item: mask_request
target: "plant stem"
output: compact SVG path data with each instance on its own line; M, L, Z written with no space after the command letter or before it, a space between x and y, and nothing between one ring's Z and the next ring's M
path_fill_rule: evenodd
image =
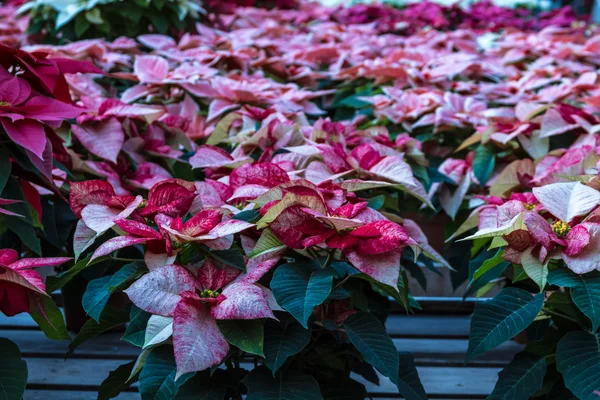
M546 308L542 308L542 311L548 314L549 315L559 317L568 320L577 324L581 326L580 322L577 320L567 315L554 311L552 311Z

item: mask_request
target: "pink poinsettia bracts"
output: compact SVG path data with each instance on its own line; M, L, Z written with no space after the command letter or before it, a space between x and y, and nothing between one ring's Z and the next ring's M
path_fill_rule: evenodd
M367 207L367 202L350 202L337 206L339 199L331 198L330 194L307 181L300 180L279 186L266 193L263 197L280 196L278 200L269 201L261 210L263 217L257 224L259 228L267 226L283 244L291 248L304 249L313 246L325 245L332 249L341 249L350 262L359 270L376 280L396 289L398 283L400 259L403 247L417 244L400 225L387 220L380 213ZM337 196L344 196L344 190L337 189Z
M151 272L141 278L125 291L136 306L153 314L173 318L173 342L177 367L177 377L188 372L200 371L220 364L229 351L229 344L217 326L218 320L275 318L269 303L269 294L267 289L249 282L237 280L241 271L225 265L210 257L204 261L195 277L187 268L176 265L167 265Z
M581 274L600 268L600 260L596 255L596 249L600 247L598 240L599 224L595 217L597 208L600 204L600 192L576 181L568 183L555 183L532 189L534 194L513 194L512 200L502 203L502 200L492 200L502 204L498 206L488 206L480 211L480 230L471 238L480 237L501 236L506 244L503 255L505 259L517 264L536 261L540 266L547 263L550 259L562 259L568 268L579 274Z
M82 114L85 110L40 94L35 91L25 79L11 74L0 66L0 119L0 123L11 140L30 151L42 161L47 142L45 129L44 125L57 126L65 119L73 119Z
M30 303L32 296L47 296L45 285L41 277L33 268L49 266L57 266L72 259L64 257L44 258L23 258L19 259L18 253L12 249L2 249L0 252L0 311L9 317L24 312L29 312L30 307Z

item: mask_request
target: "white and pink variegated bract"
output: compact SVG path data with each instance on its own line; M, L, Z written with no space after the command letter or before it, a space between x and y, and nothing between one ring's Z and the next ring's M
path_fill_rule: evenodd
M218 320L275 318L269 303L270 291L248 279L241 279L241 271L208 257L198 271L196 276L187 268L177 265L166 265L146 274L125 291L136 306L149 313L173 318L173 342L177 367L176 379L186 373L204 370L220 364L228 353L230 346L217 325Z

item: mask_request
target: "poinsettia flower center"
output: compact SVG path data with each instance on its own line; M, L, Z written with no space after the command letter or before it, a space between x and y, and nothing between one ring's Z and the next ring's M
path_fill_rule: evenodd
M565 237L568 234L571 229L571 227L566 223L562 221L558 220L552 224L553 233L554 232L557 236L561 237Z
M6 101L0 101L0 107L12 107L12 104Z
M204 298L216 298L220 295L220 291L216 290L204 289L200 294L201 297Z
M535 209L535 205L534 204L524 203L523 206L525 209L531 211ZM556 221L559 222L561 221Z

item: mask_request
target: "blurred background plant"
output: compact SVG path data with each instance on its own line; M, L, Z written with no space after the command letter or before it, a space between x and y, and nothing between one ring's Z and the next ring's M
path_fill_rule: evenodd
M19 10L19 14L28 14L31 18L31 23L28 30L33 35L42 34L46 42L60 43L68 41L100 37L108 39L114 39L120 36L134 37L145 33L176 34L183 31L193 30L195 22L203 11L200 0L136 0L130 1L118 0L36 0L25 3Z

